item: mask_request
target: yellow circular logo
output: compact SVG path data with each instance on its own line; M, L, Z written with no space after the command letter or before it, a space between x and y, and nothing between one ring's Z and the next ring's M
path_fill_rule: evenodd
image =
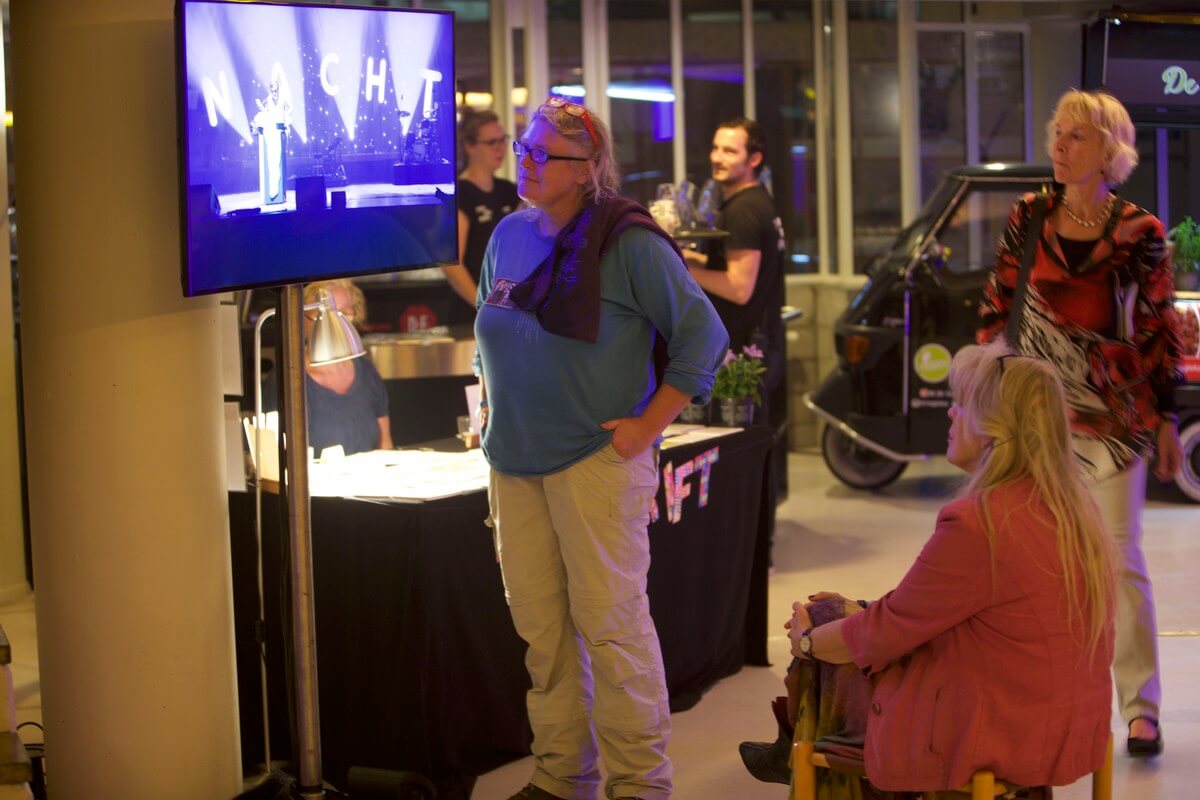
M932 343L921 346L917 351L914 358L914 369L919 378L928 383L941 383L947 379L951 361L951 354L947 348L941 344Z

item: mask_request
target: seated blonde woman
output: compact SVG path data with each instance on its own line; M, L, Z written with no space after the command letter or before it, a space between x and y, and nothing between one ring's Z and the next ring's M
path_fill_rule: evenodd
M787 627L795 657L833 664L854 663L860 670L839 670L840 680L868 680L858 730L865 730L864 764L871 785L885 791L949 790L966 784L976 770L989 769L1008 781L1028 787L1069 784L1102 766L1110 733L1115 555L1072 453L1063 386L1052 365L1042 360L1010 354L1002 344L962 348L951 363L950 384L953 394L947 459L969 475L960 497L942 508L933 534L897 588L864 608L829 592L812 596L814 601L836 601L840 617L814 628L807 605L797 602Z

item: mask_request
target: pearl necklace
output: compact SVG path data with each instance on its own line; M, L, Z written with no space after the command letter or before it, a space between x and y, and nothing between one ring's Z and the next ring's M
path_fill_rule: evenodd
M1115 200L1115 195L1109 193L1107 200L1100 212L1094 219L1086 221L1073 213L1064 195L1062 207L1065 212L1070 219L1081 227L1088 228L1094 228L1109 217L1113 205Z

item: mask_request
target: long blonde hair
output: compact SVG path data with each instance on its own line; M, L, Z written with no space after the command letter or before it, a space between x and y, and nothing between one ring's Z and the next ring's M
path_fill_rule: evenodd
M991 440L963 489L963 494L977 497L994 563L995 532L987 498L996 487L1027 477L1054 520L1057 547L1068 604L1066 611L1069 627L1081 626L1087 648L1093 655L1110 622L1115 592L1115 551L1072 450L1065 392L1057 372L1047 360L1013 354L1001 340L990 345L963 347L953 358L949 378L951 389L963 416L963 424L981 439Z

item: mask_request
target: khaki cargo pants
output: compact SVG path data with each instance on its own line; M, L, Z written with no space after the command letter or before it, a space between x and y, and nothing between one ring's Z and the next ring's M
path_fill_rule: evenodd
M536 763L532 784L568 800L592 800L599 785L598 755L603 757L608 777L605 794L609 798L637 797L658 800L670 797L672 768L665 752L671 728L660 645L650 613L645 587L650 560L647 530L650 506L657 488L657 455L653 448L631 459L622 459L610 445L565 470L539 478L517 478L492 471L489 488L490 507L507 600L518 634L529 644L525 662L533 683L526 702L534 737L532 748Z

